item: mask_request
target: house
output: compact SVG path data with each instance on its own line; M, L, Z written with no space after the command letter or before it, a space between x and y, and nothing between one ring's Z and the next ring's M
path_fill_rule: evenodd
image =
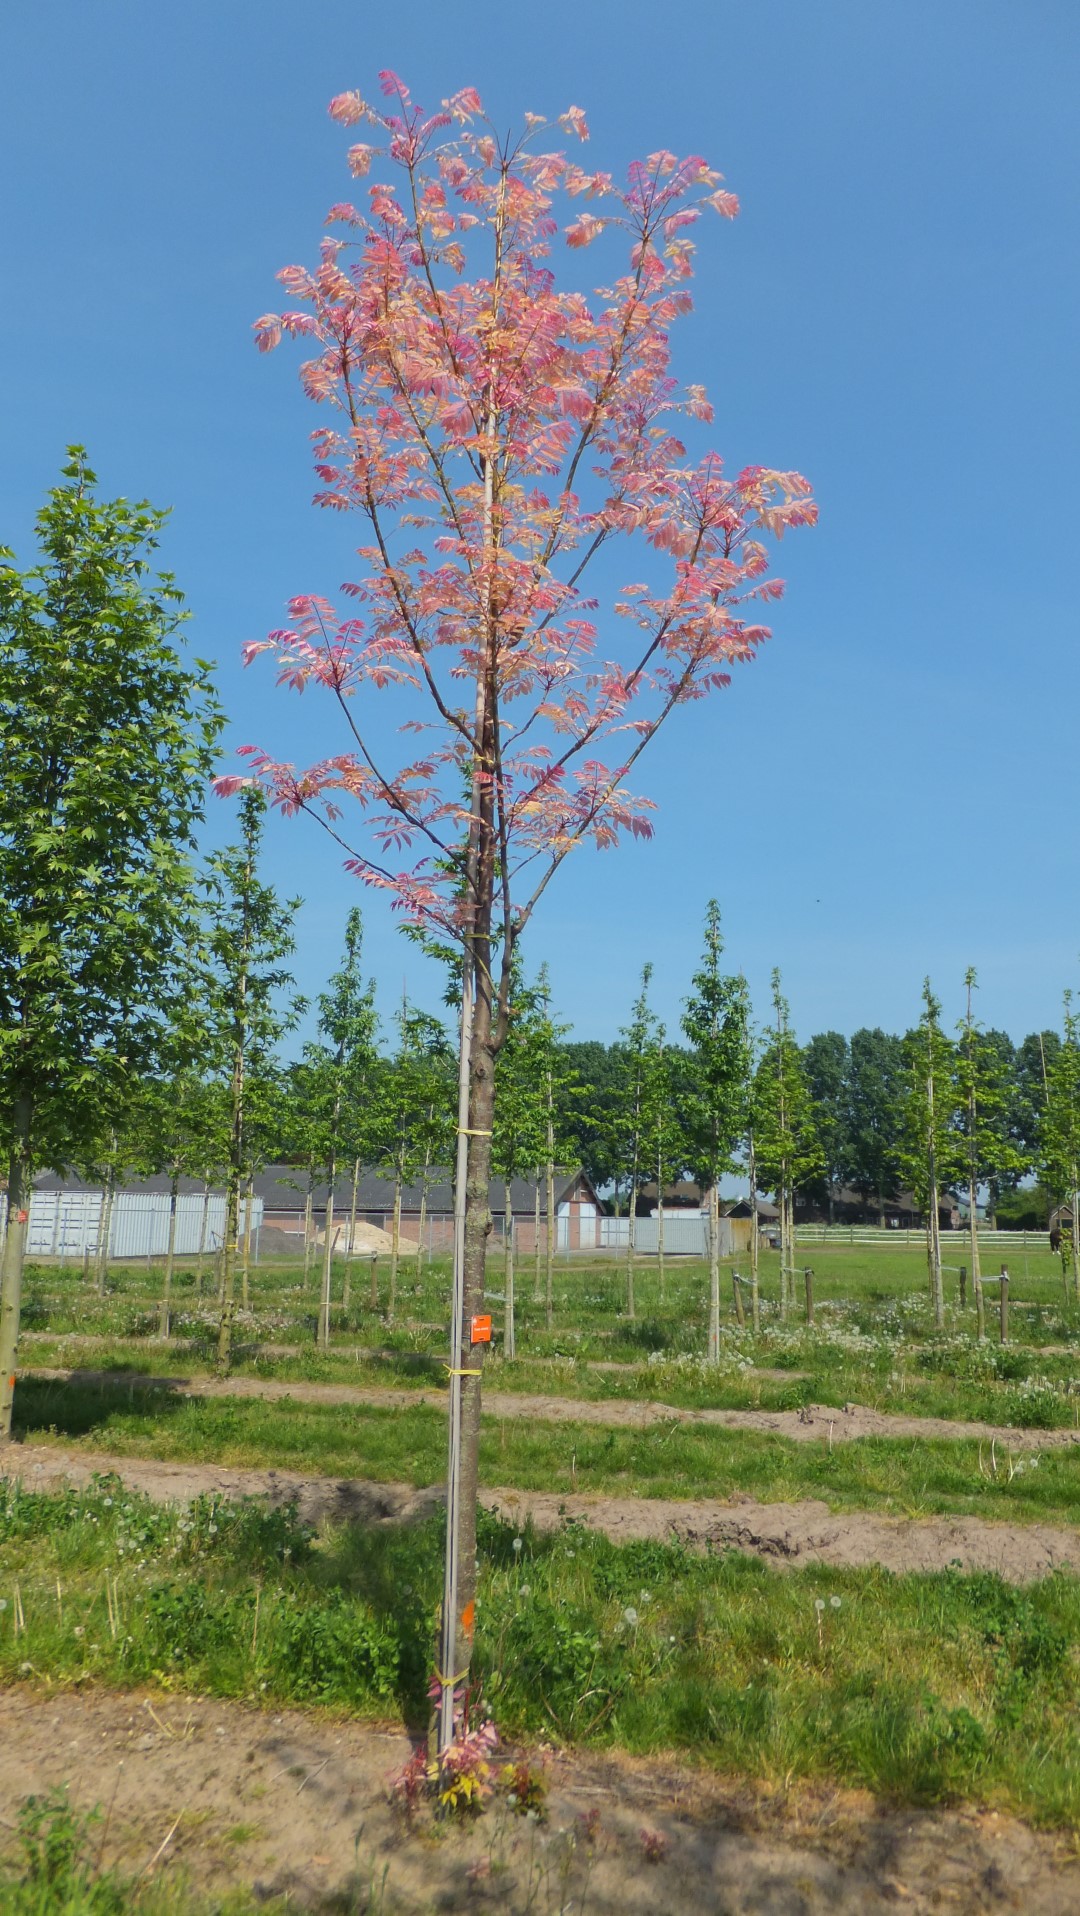
M822 1202L817 1194L801 1192L795 1196L795 1224L833 1223L847 1225L871 1224L903 1229L921 1229L926 1220L914 1193L908 1190L884 1196L880 1201L849 1185L832 1186L829 1202ZM959 1229L961 1222L960 1208L950 1192L942 1192L939 1201L939 1227L943 1230Z
M450 1250L453 1239L453 1187L448 1169L432 1168L426 1180L416 1178L401 1187L400 1238L414 1245L422 1241L428 1251ZM508 1205L514 1228L515 1248L524 1256L537 1247L537 1200L539 1196L539 1242L542 1247L546 1237L546 1192L543 1174L538 1185L534 1179L491 1179L489 1197L496 1239L505 1235ZM254 1176L254 1195L262 1199L264 1224L289 1237L303 1238L309 1191L309 1175L303 1166L281 1163L266 1166ZM588 1175L580 1168L556 1170L553 1189L559 1250L595 1248L597 1219L603 1208ZM356 1193L356 1220L390 1232L393 1222L395 1194L394 1181L369 1168L361 1170ZM334 1180L334 1217L346 1223L353 1207L351 1170ZM325 1181L315 1180L310 1187L311 1216L316 1232L324 1228L329 1192Z

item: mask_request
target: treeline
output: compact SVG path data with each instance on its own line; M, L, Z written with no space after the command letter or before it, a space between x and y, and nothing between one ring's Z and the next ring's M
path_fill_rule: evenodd
M864 1026L850 1036L831 1031L813 1035L798 1051L811 1104L821 1168L797 1181L797 1193L831 1216L845 1187L883 1219L885 1202L898 1196L905 1183L909 1057L915 1030L900 1035ZM988 1027L978 1040L996 1060L1002 1096L993 1116L1000 1143L979 1181L990 1217L1005 1225L1044 1226L1053 1197L1046 1184L1031 1185L1027 1179L1046 1175L1046 1112L1063 1037L1052 1029L1033 1033L1017 1045L1006 1032ZM560 1109L564 1138L598 1187L612 1191L616 1210L624 1207L629 1166L625 1127L626 1090L633 1064L624 1037L609 1044L594 1040L568 1041L563 1060L575 1090ZM669 1046L667 1070L676 1115L693 1081L693 1056L687 1045ZM959 1038L952 1041L952 1127L962 1136L965 1128L963 1065ZM942 1187L967 1191L965 1167ZM691 1175L692 1152L685 1148L677 1176Z

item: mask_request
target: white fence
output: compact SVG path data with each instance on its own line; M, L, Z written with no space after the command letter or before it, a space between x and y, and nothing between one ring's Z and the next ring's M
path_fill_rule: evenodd
M105 1195L102 1190L68 1191L35 1190L31 1198L27 1248L27 1256L81 1259L87 1251L95 1255L100 1247ZM164 1257L169 1244L170 1193L137 1193L120 1190L114 1193L109 1220L108 1256L117 1259ZM209 1252L221 1246L225 1230L226 1198L222 1195L196 1193L177 1196L175 1251L178 1256L197 1254L201 1246ZM262 1222L263 1200L252 1199L251 1222L257 1256L257 1234ZM7 1197L0 1197L0 1234L7 1228ZM240 1202L240 1232L246 1231L247 1200Z
M924 1227L905 1229L866 1225L839 1225L805 1224L796 1226L796 1243L807 1246L826 1243L862 1245L925 1246L926 1234ZM977 1234L980 1248L1010 1250L1049 1249L1049 1231L1007 1230L979 1227ZM966 1225L953 1230L943 1230L940 1235L943 1249L950 1246L959 1251L970 1242Z

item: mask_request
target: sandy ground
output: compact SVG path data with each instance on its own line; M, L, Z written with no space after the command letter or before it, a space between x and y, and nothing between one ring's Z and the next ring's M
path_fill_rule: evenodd
M889 1518L859 1511L832 1513L824 1502L771 1503L565 1495L509 1489L484 1489L480 1495L485 1506L507 1519L550 1531L568 1520L578 1521L618 1541L679 1539L697 1550L735 1548L782 1569L817 1563L843 1567L881 1566L895 1572L943 1570L953 1564L966 1571L989 1570L1016 1584L1032 1582L1060 1568L1080 1573L1080 1530L1035 1523L1014 1525L970 1517L915 1519ZM94 1474L113 1470L127 1486L158 1499L183 1503L204 1492L231 1498L262 1495L277 1505L296 1501L302 1519L315 1524L327 1519L369 1524L406 1523L423 1518L439 1506L442 1488L305 1476L296 1473L124 1458L83 1451L67 1453L55 1447L15 1444L0 1452L0 1478L17 1478L33 1489L86 1484Z
M65 1693L47 1696L22 1685L1 1697L0 1788L6 1835L17 1801L65 1783L75 1805L105 1809L102 1862L136 1873L178 1874L215 1896L244 1883L261 1896L286 1893L298 1909L326 1908L334 1895L360 1891L354 1907L413 1915L469 1909L537 1916L796 1916L884 1916L884 1912L1038 1912L1038 1916L1073 1916L1080 1905L1080 1866L1072 1843L989 1811L893 1811L863 1794L808 1787L768 1790L722 1779L674 1760L545 1753L549 1818L537 1829L496 1808L467 1827L432 1828L425 1815L410 1831L388 1798L388 1780L410 1752L403 1733L291 1712L271 1715L243 1705L142 1694ZM654 1840L663 1860L647 1862L643 1834Z
M650 1400L597 1400L505 1391L487 1386L483 1399L486 1416L549 1422L640 1428L666 1423L707 1426L775 1435L798 1441L838 1442L871 1437L975 1440L1017 1450L1080 1445L1080 1429L1032 1430L967 1421L880 1412L851 1402L844 1407L813 1405L790 1411L682 1408ZM22 1374L63 1384L69 1381L161 1390L190 1397L237 1397L355 1405L388 1409L428 1404L446 1408L446 1391L266 1379L257 1377L187 1378L81 1368L77 1370L25 1367Z

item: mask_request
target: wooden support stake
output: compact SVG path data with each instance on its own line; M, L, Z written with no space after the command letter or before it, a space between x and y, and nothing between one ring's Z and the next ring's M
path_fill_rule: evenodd
M732 1276L734 1305L737 1322L740 1329L746 1329L746 1317L742 1289L742 1281L739 1273L733 1269Z
M378 1254L374 1250L371 1254L370 1265L371 1306L372 1310L377 1310L378 1306Z
M983 1286L980 1278L976 1277L974 1281L974 1289L977 1319L977 1340L980 1345L986 1342L985 1311L985 1303Z
M811 1267L805 1267L804 1274L806 1313L806 1322L809 1327L813 1327L814 1323L813 1280L814 1273Z
M967 1266L962 1264L959 1270L959 1305L961 1310L966 1309L967 1275Z
M1002 1264L1000 1274L999 1323L1000 1327L1000 1341L1003 1346L1008 1340L1008 1310L1009 1288L1009 1275L1007 1266Z
M755 1266L751 1272L751 1317L752 1327L755 1335L760 1333L761 1324L760 1319L760 1304L758 1272Z

